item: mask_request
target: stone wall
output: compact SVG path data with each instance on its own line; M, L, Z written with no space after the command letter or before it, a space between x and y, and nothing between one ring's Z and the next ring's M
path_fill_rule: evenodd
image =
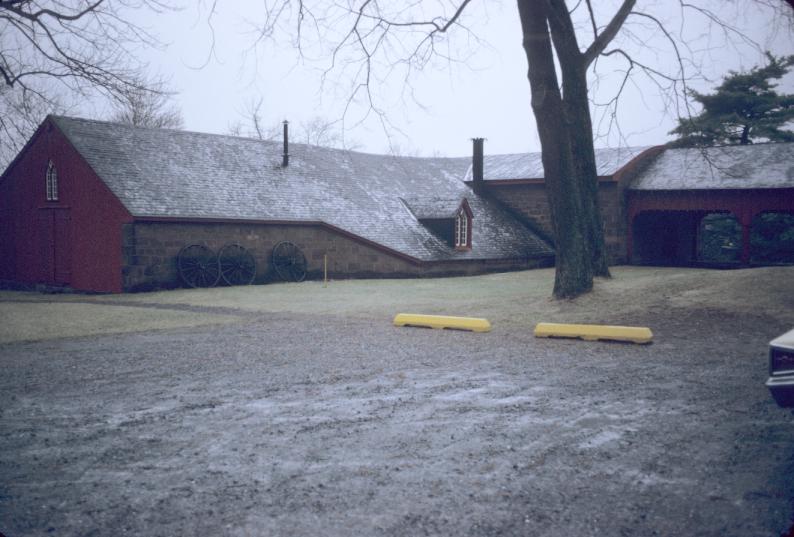
M485 183L485 193L505 206L534 229L538 230L548 238L553 239L550 211L544 183L516 182L512 184L507 183L491 184ZM601 181L599 185L599 201L604 227L606 245L611 264L625 263L626 259L626 234L625 213L622 190L616 181Z
M473 274L534 268L550 261L533 259L517 260L456 261L420 263L379 248L321 224L278 224L145 222L139 221L123 227L123 285L125 291L139 291L182 286L178 272L176 258L181 248L190 244L202 244L217 252L224 244L237 243L252 252L258 265L254 283L263 283L279 279L272 267L271 252L277 243L284 240L291 241L301 249L307 260L307 279L322 279L324 256L327 256L329 278L383 277L411 277Z
M545 186L541 183L521 183L517 182L512 184L502 183L497 185L485 184L484 193L496 200L509 209L517 216L528 221L533 228L538 229L548 238L553 237L551 223L550 210L545 190Z

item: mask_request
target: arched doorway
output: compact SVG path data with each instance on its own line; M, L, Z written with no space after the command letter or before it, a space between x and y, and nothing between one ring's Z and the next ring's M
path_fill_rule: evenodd
M732 213L724 212L710 213L703 216L698 227L698 238L697 259L699 263L720 265L727 264L737 264L741 262L742 246L742 227L738 219Z
M789 264L794 263L794 212L780 212L766 211L756 215L752 221L750 233L750 262L754 264Z
M692 264L696 261L698 226L704 214L690 211L646 211L638 213L632 223L633 246L631 263L664 266L684 266Z

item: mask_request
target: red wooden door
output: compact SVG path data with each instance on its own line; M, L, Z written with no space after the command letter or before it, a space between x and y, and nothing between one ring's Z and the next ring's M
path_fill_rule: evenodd
M37 219L37 224L39 259L38 281L45 283L54 283L54 238L53 234L54 226L54 215L52 210L44 209L39 211Z
M71 230L70 211L66 209L48 209L40 209L37 220L39 256L39 280L44 283L63 285L68 285L71 280Z
M67 285L71 282L71 254L72 250L71 231L70 211L67 209L54 210L54 243L53 247L54 251L54 273L55 283Z

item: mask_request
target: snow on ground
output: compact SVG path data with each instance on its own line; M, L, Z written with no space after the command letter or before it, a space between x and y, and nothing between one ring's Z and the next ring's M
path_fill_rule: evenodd
M9 536L139 534L156 535L578 535L780 535L791 526L794 495L794 427L791 414L775 406L765 388L767 341L794 325L792 268L723 271L618 268L615 280L600 282L593 293L576 301L550 301L550 270L452 279L316 283L114 296L2 294L0 311L14 313L16 307L56 305L83 310L138 312L138 320L104 326L106 334L0 343L0 532ZM619 321L650 326L656 337L651 345L536 339L530 333L533 320ZM494 331L483 334L392 327L394 309L432 308L493 317ZM145 320L164 313L230 318L231 322L151 330ZM41 323L70 318L37 309ZM118 333L120 326L140 322L138 332Z

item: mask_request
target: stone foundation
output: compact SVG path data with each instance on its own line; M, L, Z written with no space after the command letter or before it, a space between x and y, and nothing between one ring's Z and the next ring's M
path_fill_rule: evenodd
M123 226L123 291L142 291L183 286L177 269L177 255L184 246L191 244L202 244L216 252L226 244L235 243L247 248L254 256L257 266L254 284L280 280L273 268L271 257L272 249L278 242L286 240L295 243L307 258L307 279L321 279L323 275L323 260L327 256L328 278L413 277L474 274L527 269L552 265L552 259L479 260L432 262L418 262L372 246L319 224L186 223L180 222L137 222Z

